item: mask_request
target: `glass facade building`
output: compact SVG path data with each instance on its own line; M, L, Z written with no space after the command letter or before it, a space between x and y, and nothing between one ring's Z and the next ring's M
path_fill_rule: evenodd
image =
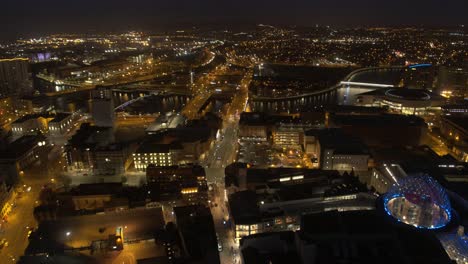
M450 222L451 218L451 208L449 199L443 187L434 179L428 176L411 176L401 179L391 187L385 195L383 200L384 204L384 208L387 214L393 217L398 221L420 228L429 229L435 229L442 228Z

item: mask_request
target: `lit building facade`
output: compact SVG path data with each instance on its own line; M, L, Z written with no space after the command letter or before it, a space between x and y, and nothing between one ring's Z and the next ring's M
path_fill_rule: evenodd
M114 137L113 128L109 127L102 127L92 126L88 123L84 123L68 142L65 146L64 150L66 154L67 166L67 171L81 174L96 175L123 175L127 168L129 167L132 160L130 157L130 144L115 142Z
M347 136L339 129L327 129L323 130L318 130L316 134L317 138L316 146L318 162L323 170L328 170L367 172L370 156L366 146L359 139Z
M161 150L154 150L154 152L141 152L137 151L137 152L133 154L133 159L135 168L139 171L145 171L150 164L154 164L156 166L172 166L178 164L178 151L174 150L169 150L165 151Z
M273 144L278 146L293 147L301 148L305 145L304 140L304 130L302 127L298 126L280 126L273 130L272 136L273 140Z
M368 171L368 164L370 156L366 153L351 153L353 152L345 153L341 153L336 151L332 149L324 149L323 152L322 169L327 170L350 171Z
M39 133L43 134L47 134L51 136L59 136L63 135L71 129L72 125L72 121L73 115L66 113L59 113L52 115L46 113L42 114L28 114L18 119L11 124L11 130L14 137L16 138L27 135L35 135Z
M11 204L12 199L16 196L15 188L8 188L4 181L0 184L0 205L1 209L0 212L0 219L4 220L11 211L12 207L12 202Z
M368 106L387 107L391 112L409 115L419 115L421 116L428 115L440 112L444 101L443 97L435 94L427 90L419 89L395 88L384 88L365 93L359 94L356 101L356 105Z
M374 167L372 170L372 172L369 185L374 188L376 192L382 194L387 192L390 187L394 184L401 178L407 177L406 172L397 164L388 164L384 163L382 166Z
M68 132L72 126L73 116L70 114L62 113L58 113L53 119L49 121L48 126L48 130L50 135L53 136L61 136Z
M15 138L18 138L22 136L31 135L35 135L39 133L46 134L48 131L48 122L54 118L48 115L38 115L34 114L32 115L27 115L20 118L12 123L11 127L12 133Z
M156 166L168 166L197 163L202 155L209 150L212 140L214 140L214 136L210 128L202 127L204 128L183 128L173 129L154 134L148 135L141 143L133 155L133 160L135 167L138 171L145 171L149 164L153 164Z
M295 231L300 229L302 214L330 211L341 211L370 210L375 209L375 197L364 193L357 193L346 195L327 197L299 199L295 200L270 202L251 200L252 199L258 199L254 193L247 194L248 199L243 201L244 197L238 202L238 196L245 196L245 193L240 193L235 193L229 197L230 208L232 217L234 237L237 241L246 236L262 233L270 232L285 231L289 230ZM238 212L235 210L242 210L247 211L247 214Z

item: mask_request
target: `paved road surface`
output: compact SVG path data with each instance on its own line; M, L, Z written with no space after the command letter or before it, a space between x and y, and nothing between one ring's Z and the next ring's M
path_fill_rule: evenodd
M28 231L27 227L38 227L33 215L33 208L38 204L36 203L41 189L44 184L50 183L52 178L47 169L40 168L36 168L25 172L23 184L31 187L31 191L22 193L21 198L17 198L15 207L12 210L8 217L8 221L2 229L0 237L4 238L8 241L9 245L0 250L0 263L15 263L19 256L23 255L25 249L28 244L28 240L27 235Z
M252 72L248 71L243 79L241 80L239 92L235 95L227 110L226 114L223 118L223 127L221 137L207 154L205 159L202 163L205 168L208 182L216 185L214 196L211 197L212 203L218 205L211 207L215 227L222 249L220 256L221 263L240 263L240 256L238 250L238 246L234 239L234 234L229 225L229 214L225 198L224 177L224 168L235 161L237 155L238 141L238 127L240 114L245 110L248 98L248 88L251 80Z

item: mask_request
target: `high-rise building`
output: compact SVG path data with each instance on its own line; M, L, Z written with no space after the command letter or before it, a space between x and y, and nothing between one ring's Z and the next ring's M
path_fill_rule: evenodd
M452 67L440 66L439 69L436 85L436 88L439 93L447 97L464 98L468 95L468 67Z
M13 59L0 59L0 97L5 97L13 95L23 94L27 92L29 86L28 84L29 80L28 69L28 59L24 58L15 58Z
M350 171L360 172L362 175L368 171L368 165L370 157L367 147L359 138L350 136L344 133L342 129L333 129L311 130L306 133L309 138L315 138L315 141L308 141L310 142L306 149L311 149L310 153L318 159L317 161L323 170L334 170L352 172Z
M115 118L114 109L114 105L113 103L111 90L108 90L104 88L98 88L91 93L92 109L92 115L96 126L103 127L113 127Z
M67 169L69 172L89 174L101 176L108 176L123 175L128 167L129 148L127 144L115 141L112 128L92 126L88 123L84 123L76 133L72 137L65 146L65 150L67 162Z

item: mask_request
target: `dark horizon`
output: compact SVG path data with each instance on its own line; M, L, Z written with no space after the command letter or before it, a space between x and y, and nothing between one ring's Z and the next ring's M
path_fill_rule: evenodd
M215 25L229 28L262 23L276 25L304 26L327 25L340 27L375 26L458 27L468 22L466 15L468 4L465 0L448 0L443 3L433 0L426 1L416 0L412 1L398 0L382 3L370 0L344 1L340 0L316 1L294 0L288 1L286 5L278 0L252 2L244 0L233 2L223 2L211 0L167 2L144 0L125 1L121 0L109 1L95 1L85 0L73 2L53 0L47 0L40 3L30 0L21 0L3 3L0 22L4 26L0 38L9 40L21 37L35 37L46 34L59 33L119 32L131 30L162 31L194 26L201 27Z

